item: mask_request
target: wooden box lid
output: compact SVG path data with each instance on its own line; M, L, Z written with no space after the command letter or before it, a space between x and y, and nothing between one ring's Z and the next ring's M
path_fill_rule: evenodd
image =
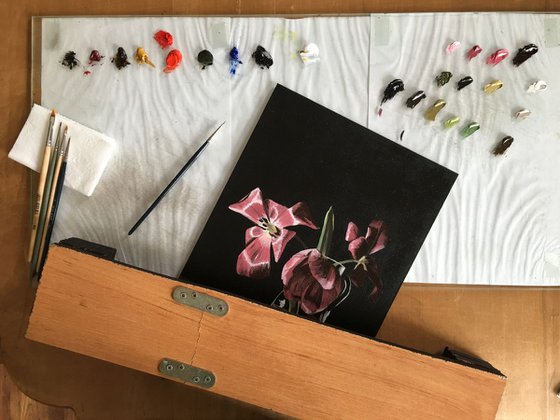
M212 372L216 380L209 391L300 418L343 418L494 419L505 385L505 376L345 332L215 291L184 283L57 245L52 244L38 290L26 337L33 340L159 376L168 377L157 369L163 359L172 359ZM180 285L223 300L229 305L227 314L219 316L177 303L172 297L173 290Z

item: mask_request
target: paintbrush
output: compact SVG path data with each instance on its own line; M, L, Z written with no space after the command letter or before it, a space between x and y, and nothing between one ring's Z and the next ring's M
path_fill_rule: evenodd
M40 173L35 206L33 215L32 224L31 235L28 253L28 262L31 262L36 241L40 212L43 200L45 184L52 152L52 140L53 130L56 113L55 109L52 109L50 117L42 164Z
M45 218L44 227L42 231L37 261L35 269L35 273L39 273L43 262L43 257L48 246L50 239L49 230L51 234L52 232L51 226L53 205L57 198L56 196L59 188L60 174L65 157L67 146L70 140L67 136L67 126L62 139L55 156L55 164L49 196L47 203L47 208Z
M63 128L60 122L57 134L57 139L49 163L43 194L42 205L40 211L36 238L31 261L31 268L34 273L39 255L40 243L44 232L42 231L46 228L47 216L47 210L49 198L52 193L52 185L55 167L56 167L56 158L58 151L62 144L62 139L66 136L67 127Z
M128 233L128 235L132 235L134 232L147 217L151 212L161 201L165 196L177 182L192 165L200 156L206 148L210 142L212 138L225 123L225 120L208 138L199 148L194 154L187 162L179 171L176 175L150 206L133 226Z
M62 150L63 158L59 169L53 196L53 202L50 213L46 237L43 246L39 255L41 256L39 262L37 272L39 278L41 276L52 234L58 209L63 189L66 171L68 157L70 144L70 136L66 142L63 151Z

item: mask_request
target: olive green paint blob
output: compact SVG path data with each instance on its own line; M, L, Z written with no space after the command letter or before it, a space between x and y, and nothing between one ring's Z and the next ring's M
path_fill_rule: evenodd
M435 121L437 115L446 105L446 101L442 99L439 99L427 110L425 114L425 118L430 121Z

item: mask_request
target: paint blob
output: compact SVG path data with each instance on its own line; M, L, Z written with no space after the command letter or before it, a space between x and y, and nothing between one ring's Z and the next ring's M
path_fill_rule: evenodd
M259 45L253 53L252 56L254 59L256 63L261 69L268 68L273 65L273 60L269 52L263 47Z
M472 122L466 126L463 130L462 133L463 137L467 138L468 137L470 136L480 129L480 124L476 122Z
M168 53L166 60L166 66L163 71L166 73L169 73L173 71L177 68L178 68L182 60L182 55L180 51L176 49L174 49Z
M71 70L75 67L79 65L79 61L76 58L76 53L73 51L70 51L66 52L62 61L62 65L69 68Z
M406 102L406 106L411 109L414 109L422 100L426 98L424 91L420 90L419 90L410 97L408 98Z
M211 52L207 50L203 50L198 53L197 57L197 61L201 64L203 70L207 67L213 65L213 56Z
M530 93L535 93L546 90L548 86L546 82L542 80L540 80L533 83L528 87L527 92Z
M130 62L128 62L128 57L123 47L118 47L117 52L113 59L111 60L119 70L123 69L124 68L130 64Z
M173 36L168 32L161 30L154 34L154 38L159 45L163 49L170 47L173 43Z
M482 52L482 48L478 45L474 45L468 52L467 54L467 58L469 61L476 57Z
M382 116L382 105L387 101L395 97L397 93L404 91L404 82L400 79L393 79L387 86L384 91L383 97L380 106L378 110L378 116Z
M435 78L437 85L441 87L448 83L452 77L453 75L451 72L447 71L443 71Z
M449 129L457 125L460 121L460 117L456 116L455 116L451 118L450 118L445 121L444 121L443 125L445 129Z
M99 51L94 49L94 50L91 51L89 58L89 65L94 65L99 62L105 57L101 55Z
M471 84L473 81L472 77L468 76L466 76L458 81L457 84L457 89L458 91L461 90Z
M151 60L150 60L148 55L144 48L140 47L138 47L135 55L135 59L138 63L142 64L146 64L150 66L155 68L155 66Z
M299 55L301 59L304 64L310 64L315 63L320 61L319 52L319 47L314 43L308 44L299 51Z
M512 136L506 136L494 147L493 152L492 150L493 155L503 155L506 151L512 144L514 140Z
M446 51L449 55L461 47L461 43L459 41L455 41L446 46Z
M486 61L486 64L495 66L496 65L502 61L509 55L509 51L506 49L499 49L490 55Z
M437 115L446 105L446 101L442 99L438 99L425 113L425 118L429 121L435 121Z
M534 44L529 44L519 49L517 53L513 59L513 64L517 67L523 63L534 55L538 52L538 47Z
M483 91L488 94L494 93L496 91L502 88L504 83L500 80L495 80L483 86Z
M238 65L243 64L243 63L239 58L239 52L237 48L238 47L234 47L230 50L229 55L229 60L230 66L229 73L232 78L235 74L236 74Z

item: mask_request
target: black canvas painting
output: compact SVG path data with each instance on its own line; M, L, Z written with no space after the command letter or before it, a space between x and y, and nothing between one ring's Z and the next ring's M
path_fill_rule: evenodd
M397 144L282 86L277 85L201 235L181 275L181 279L216 289L323 323L368 336L375 336L423 242L456 178L455 173Z

